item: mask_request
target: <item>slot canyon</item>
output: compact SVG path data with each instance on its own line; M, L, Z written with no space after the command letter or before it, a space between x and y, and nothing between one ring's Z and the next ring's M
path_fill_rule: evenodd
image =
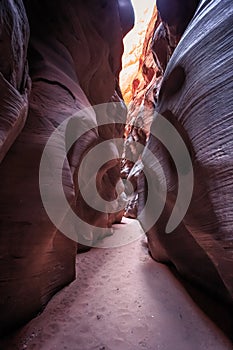
M233 0L0 0L0 350L231 350L233 345L233 84Z

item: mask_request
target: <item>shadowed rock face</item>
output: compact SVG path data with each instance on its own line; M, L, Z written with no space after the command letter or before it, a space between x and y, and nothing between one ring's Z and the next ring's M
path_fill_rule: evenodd
M200 3L200 0L156 0L156 4L159 12L163 21L167 24L172 34L180 38L184 32L187 26L191 20L196 9L198 4Z
M183 276L201 285L211 293L220 297L225 301L232 303L233 293L233 272L232 267L233 261L232 208L233 174L232 115L233 97L232 66L231 62L233 37L233 10L231 1L207 0L201 2L193 19L174 52L165 73L160 92L157 111L173 124L184 140L190 153L193 164L194 176L194 189L191 203L182 223L170 234L165 234L165 229L175 203L179 186L176 169L168 153L156 138L151 136L147 147L154 153L161 164L166 176L168 191L165 207L160 218L153 228L148 232L149 246L153 257L159 261L172 262ZM156 164L149 164L144 156L145 171L155 180L159 171ZM152 129L156 122L155 118Z
M0 59L0 101L1 105L0 114L0 163L22 129L26 120L28 104L28 93L30 89L30 84L28 74L26 52L29 36L29 27L25 11L21 0L11 1L6 0L1 3L0 12L0 50L1 54Z
M123 36L133 25L133 11L130 1L58 1L25 1L26 13L21 1L5 1L0 10L0 32L4 39L0 43L2 56L2 44L4 54L0 59L0 84L4 86L0 91L1 110L0 119L0 130L5 138L11 135L6 148L9 152L0 153L2 161L0 165L0 190L1 222L0 233L1 259L0 284L1 332L28 319L41 309L56 291L75 278L75 258L77 247L75 242L62 235L52 223L46 213L40 196L39 183L39 169L41 157L45 146L50 136L59 125L84 108L97 104L108 102L119 102L118 107L112 108L110 113L103 109L99 115L92 109L88 112L84 112L72 123L68 123L64 132L50 150L48 157L47 179L41 184L43 188L56 188L58 181L58 174L62 171L63 189L68 202L75 212L88 223L108 228L116 218L111 215L99 213L84 205L77 181L77 174L81 160L91 147L104 140L123 136L123 126L114 124L116 116L121 115L122 125L125 121L125 109L118 84L118 76L121 68L122 42ZM115 184L120 180L120 164L117 160L103 168L97 180L100 194L108 193L109 200L116 196ZM66 149L69 136L89 124L96 126L73 145L61 169L59 162ZM28 106L26 84L28 78L27 71L27 41L29 33L27 16L29 21L31 34L28 55L32 88L30 96L28 117L27 112ZM88 244L102 237L95 237L92 232L85 232ZM98 122L103 120L111 124L106 128L98 127ZM55 204L60 198L59 187L53 194ZM112 145L113 158L119 158L118 149ZM8 121L13 120L8 129L4 128L4 117ZM66 217L66 212L61 211L61 223ZM4 17L4 13L10 14L10 19ZM83 234L77 226L77 235ZM110 181L112 187L105 188ZM84 189L89 183L87 178ZM20 132L25 123L24 130Z

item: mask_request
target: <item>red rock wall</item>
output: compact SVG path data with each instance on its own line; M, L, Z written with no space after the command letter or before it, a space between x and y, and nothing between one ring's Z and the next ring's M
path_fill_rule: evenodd
M0 115L0 132L3 140L0 153L2 161L0 165L0 245L1 249L0 280L0 317L1 333L27 320L41 310L55 292L75 278L75 259L77 244L59 232L58 228L52 224L45 210L41 199L39 187L39 165L44 147L50 136L60 123L68 120L70 116L86 107L96 104L112 101L121 103L121 113L125 118L125 109L118 84L118 77L121 67L122 44L123 36L133 25L133 11L130 1L65 1L24 1L26 16L22 2L18 1L5 1L0 10L0 23L3 39L0 43L4 48L0 61L0 84L5 88L0 91L1 110ZM94 145L115 135L123 136L123 128L114 125L114 117L120 111L116 109L109 118L107 114L83 113L82 117L69 127L49 154L47 174L48 181L53 176L53 183L41 183L44 186L56 188L58 180L57 174L62 171L64 193L74 211L88 222L94 225L98 223L107 228L115 218L106 214L100 214L84 206L76 181L76 175L83 155ZM94 120L96 127L75 144L64 163L63 169L59 169L59 160L66 149L66 133L75 132L75 126L79 128ZM106 171L105 178L112 175L116 183L120 177L120 166L118 160L110 171ZM27 116L29 86L27 70L27 57L28 57L32 86L29 103L29 112ZM107 131L96 126L103 117L111 123ZM29 31L27 17L30 24L30 38L28 56L27 49ZM105 183L100 182L100 192L106 192ZM59 200L59 192L54 191L54 203ZM10 21L5 20L4 13L10 13L11 17ZM61 211L61 222L65 219L66 213ZM77 235L82 234L77 227ZM7 34L13 27L13 33ZM115 188L110 194L114 196Z
M1 5L0 12L0 50L1 54L0 61L0 99L1 103L0 116L0 162L4 157L23 127L26 119L28 107L28 93L30 89L30 81L28 75L28 71L26 53L26 49L28 44L29 34L29 28L27 19L23 5L21 0L17 0L12 2L6 1Z
M172 262L181 274L188 279L197 283L222 300L232 303L233 297L233 283L232 208L231 194L233 189L232 174L232 161L233 151L231 139L233 134L232 121L232 108L233 104L232 93L232 71L231 62L233 27L233 10L231 1L203 0L176 48L169 62L163 79L156 110L168 120L181 135L188 148L193 165L194 177L194 189L191 203L185 216L177 228L171 234L166 234L165 230L177 197L179 186L176 169L166 149L157 138L151 135L147 146L156 156L164 170L168 187L165 207L159 220L148 233L149 246L152 256L159 261ZM143 161L147 175L160 187L157 163L152 164L145 156ZM152 190L155 197L160 200L155 186ZM155 117L151 128L155 128L157 122ZM153 216L152 208L146 215Z

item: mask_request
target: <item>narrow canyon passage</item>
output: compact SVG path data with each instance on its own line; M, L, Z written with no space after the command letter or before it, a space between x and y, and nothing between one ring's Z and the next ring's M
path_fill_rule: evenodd
M233 43L233 0L3 0L0 6L0 350L231 350L233 337L233 303L233 98L232 61Z
M0 348L6 350L141 350L201 350L205 349L218 350L228 350L233 349L229 341L198 307L192 300L182 285L173 275L166 266L156 263L148 254L145 237L142 236L135 242L119 248L105 249L93 249L88 252L77 256L77 279L54 297L49 303L43 313L30 322L7 341L3 342ZM141 235L141 229L137 221L124 219L122 224L114 225L115 236L119 231Z

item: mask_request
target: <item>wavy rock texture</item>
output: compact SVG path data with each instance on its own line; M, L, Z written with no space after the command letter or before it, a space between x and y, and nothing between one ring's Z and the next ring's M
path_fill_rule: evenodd
M11 1L6 0L1 4L0 11L0 49L1 53L0 62L0 102L1 106L0 115L0 162L2 161L10 147L18 136L24 125L26 119L28 106L28 94L30 90L30 81L28 75L26 52L29 36L29 27L25 11L21 0Z
M193 15L200 0L179 1L175 0L163 1L157 1L150 21L147 29L142 51L139 61L139 66L137 74L134 78L131 87L129 87L133 99L129 105L127 120L125 152L129 159L135 161L140 160L142 147L136 144L145 145L145 142L149 135L151 125L158 99L158 95L160 90L162 79L168 63L181 37ZM134 218L138 210L138 187L134 197L127 207L125 215ZM127 158L123 161L122 177L127 178L126 173L129 175L130 171L138 173L136 164L135 169L132 161L127 160ZM130 175L127 180L131 181Z
M133 4L135 12L135 24L133 28L124 39L124 53L122 59L122 70L120 73L120 84L123 96L126 104L130 103L133 97L132 82L138 74L139 66L142 63L141 58L144 47L145 38L148 32L148 25L151 29L151 17L155 17L155 0L145 0L142 2L135 0Z
M151 136L147 146L156 156L162 166L166 176L168 191L165 207L159 220L148 233L149 247L154 258L160 261L169 261L173 263L181 274L190 280L194 281L225 301L232 303L233 291L233 283L232 208L233 174L232 113L233 99L232 95L233 85L232 77L233 9L231 0L222 1L218 0L202 0L195 15L174 52L165 72L159 96L157 111L173 124L183 138L189 150L193 164L194 176L194 189L191 203L182 223L170 234L165 234L165 228L174 206L179 188L176 169L167 151L155 137ZM148 159L144 157L145 172L157 182L159 171L157 164L148 164ZM154 119L152 129L157 124ZM154 196L159 193L154 188Z
M194 14L200 0L189 0L185 1L175 0L158 0L155 7L150 21L147 30L143 46L142 52L139 59L139 66L138 71L132 82L131 93L132 97L128 112L127 123L136 127L134 128L142 129L148 136L155 106L157 102L162 79L168 63L174 50L178 43L187 26ZM132 128L126 132L132 135Z
M39 192L39 169L42 153L50 136L61 123L67 121L66 127L49 150L42 188L53 198L55 210L59 211L61 226L68 213L58 205L60 197L59 175L62 171L63 189L68 202L75 212L90 224L109 227L116 218L111 215L99 213L84 205L77 181L77 173L82 159L89 149L103 140L123 135L123 125L114 124L116 116L120 113L122 124L125 122L126 111L118 84L118 76L121 69L121 57L123 49L123 36L133 25L133 11L130 1L67 1L25 1L24 3L29 21L31 34L28 57L32 82L28 116L25 126L0 166L1 230L0 228L1 264L0 278L1 310L0 323L2 332L29 319L44 306L56 291L74 279L75 275L75 258L77 247L76 243L60 233L50 220L44 208ZM26 58L27 42L22 40L23 34L28 37L28 29L19 30L21 23L28 24L21 1L13 3L6 1L3 8L7 11L12 10L14 23L18 23L14 36L17 43L24 44L16 60L19 64L12 79L7 76L2 82L8 89L3 96L6 106L10 111L9 118L10 122L9 133L15 125L18 118L25 120L27 102L15 90L19 85L18 77L26 68ZM105 166L98 177L100 193L108 193L110 199L116 195L115 184L120 180L120 167L119 160ZM61 168L60 163L66 150L69 137L89 125L96 126L74 144ZM93 105L112 101L119 102L108 114L104 107L98 115L92 107L89 111L84 111L73 121L68 120L73 114ZM76 226L77 236L85 234L86 241L90 244L102 237L94 237L92 232L83 232ZM98 121L110 122L108 128L98 127ZM112 155L119 159L118 149L112 144ZM0 65L3 75L10 70ZM4 45L9 45L10 37L6 36ZM12 51L17 48L12 40ZM4 29L7 23L1 22ZM13 136L7 147L13 142ZM88 178L84 186L88 187ZM24 107L25 113L21 112Z
M145 117L141 118L142 109L145 115L147 110L151 109L154 104L154 97L155 81L160 80L161 73L154 59L153 54L152 47L153 39L153 35L160 22L159 14L155 5L152 16L147 29L143 46L141 54L139 58L139 64L138 71L132 82L131 90L132 98L129 107L127 122L128 124L133 123L137 124L141 127L148 133L150 127L151 119L150 117L146 118Z
M178 43L187 26L194 14L200 0L189 0L185 1L175 0L158 0L155 7L150 21L147 30L143 46L142 52L139 59L139 66L138 71L132 82L131 91L132 98L129 107L127 119L127 124L132 125L125 133L133 138L134 129L142 130L148 137L153 116L155 106L157 102L162 79L168 63L174 50Z
M140 159L142 147L140 146L144 146L149 135L150 127L153 117L155 100L154 93L157 89L155 86L159 85L159 81L161 81L161 73L153 57L153 52L151 48L153 40L153 36L155 29L159 25L160 21L156 6L155 6L153 10L152 16L146 31L144 43L140 47L142 46L142 51L139 57L139 63L138 70L135 76L131 76L131 80L133 77L132 85L129 85L127 90L123 84L124 97L127 99L131 96L131 101L128 106L127 125L125 132L126 141L125 144L125 156L122 165L122 178L132 181L131 171L134 175L133 178L135 178L135 174L139 174L137 161ZM138 191L137 186L133 185L135 191L134 195L127 205L125 212L126 217L136 218L138 210ZM125 74L123 70L121 74ZM135 161L136 163L134 168Z

